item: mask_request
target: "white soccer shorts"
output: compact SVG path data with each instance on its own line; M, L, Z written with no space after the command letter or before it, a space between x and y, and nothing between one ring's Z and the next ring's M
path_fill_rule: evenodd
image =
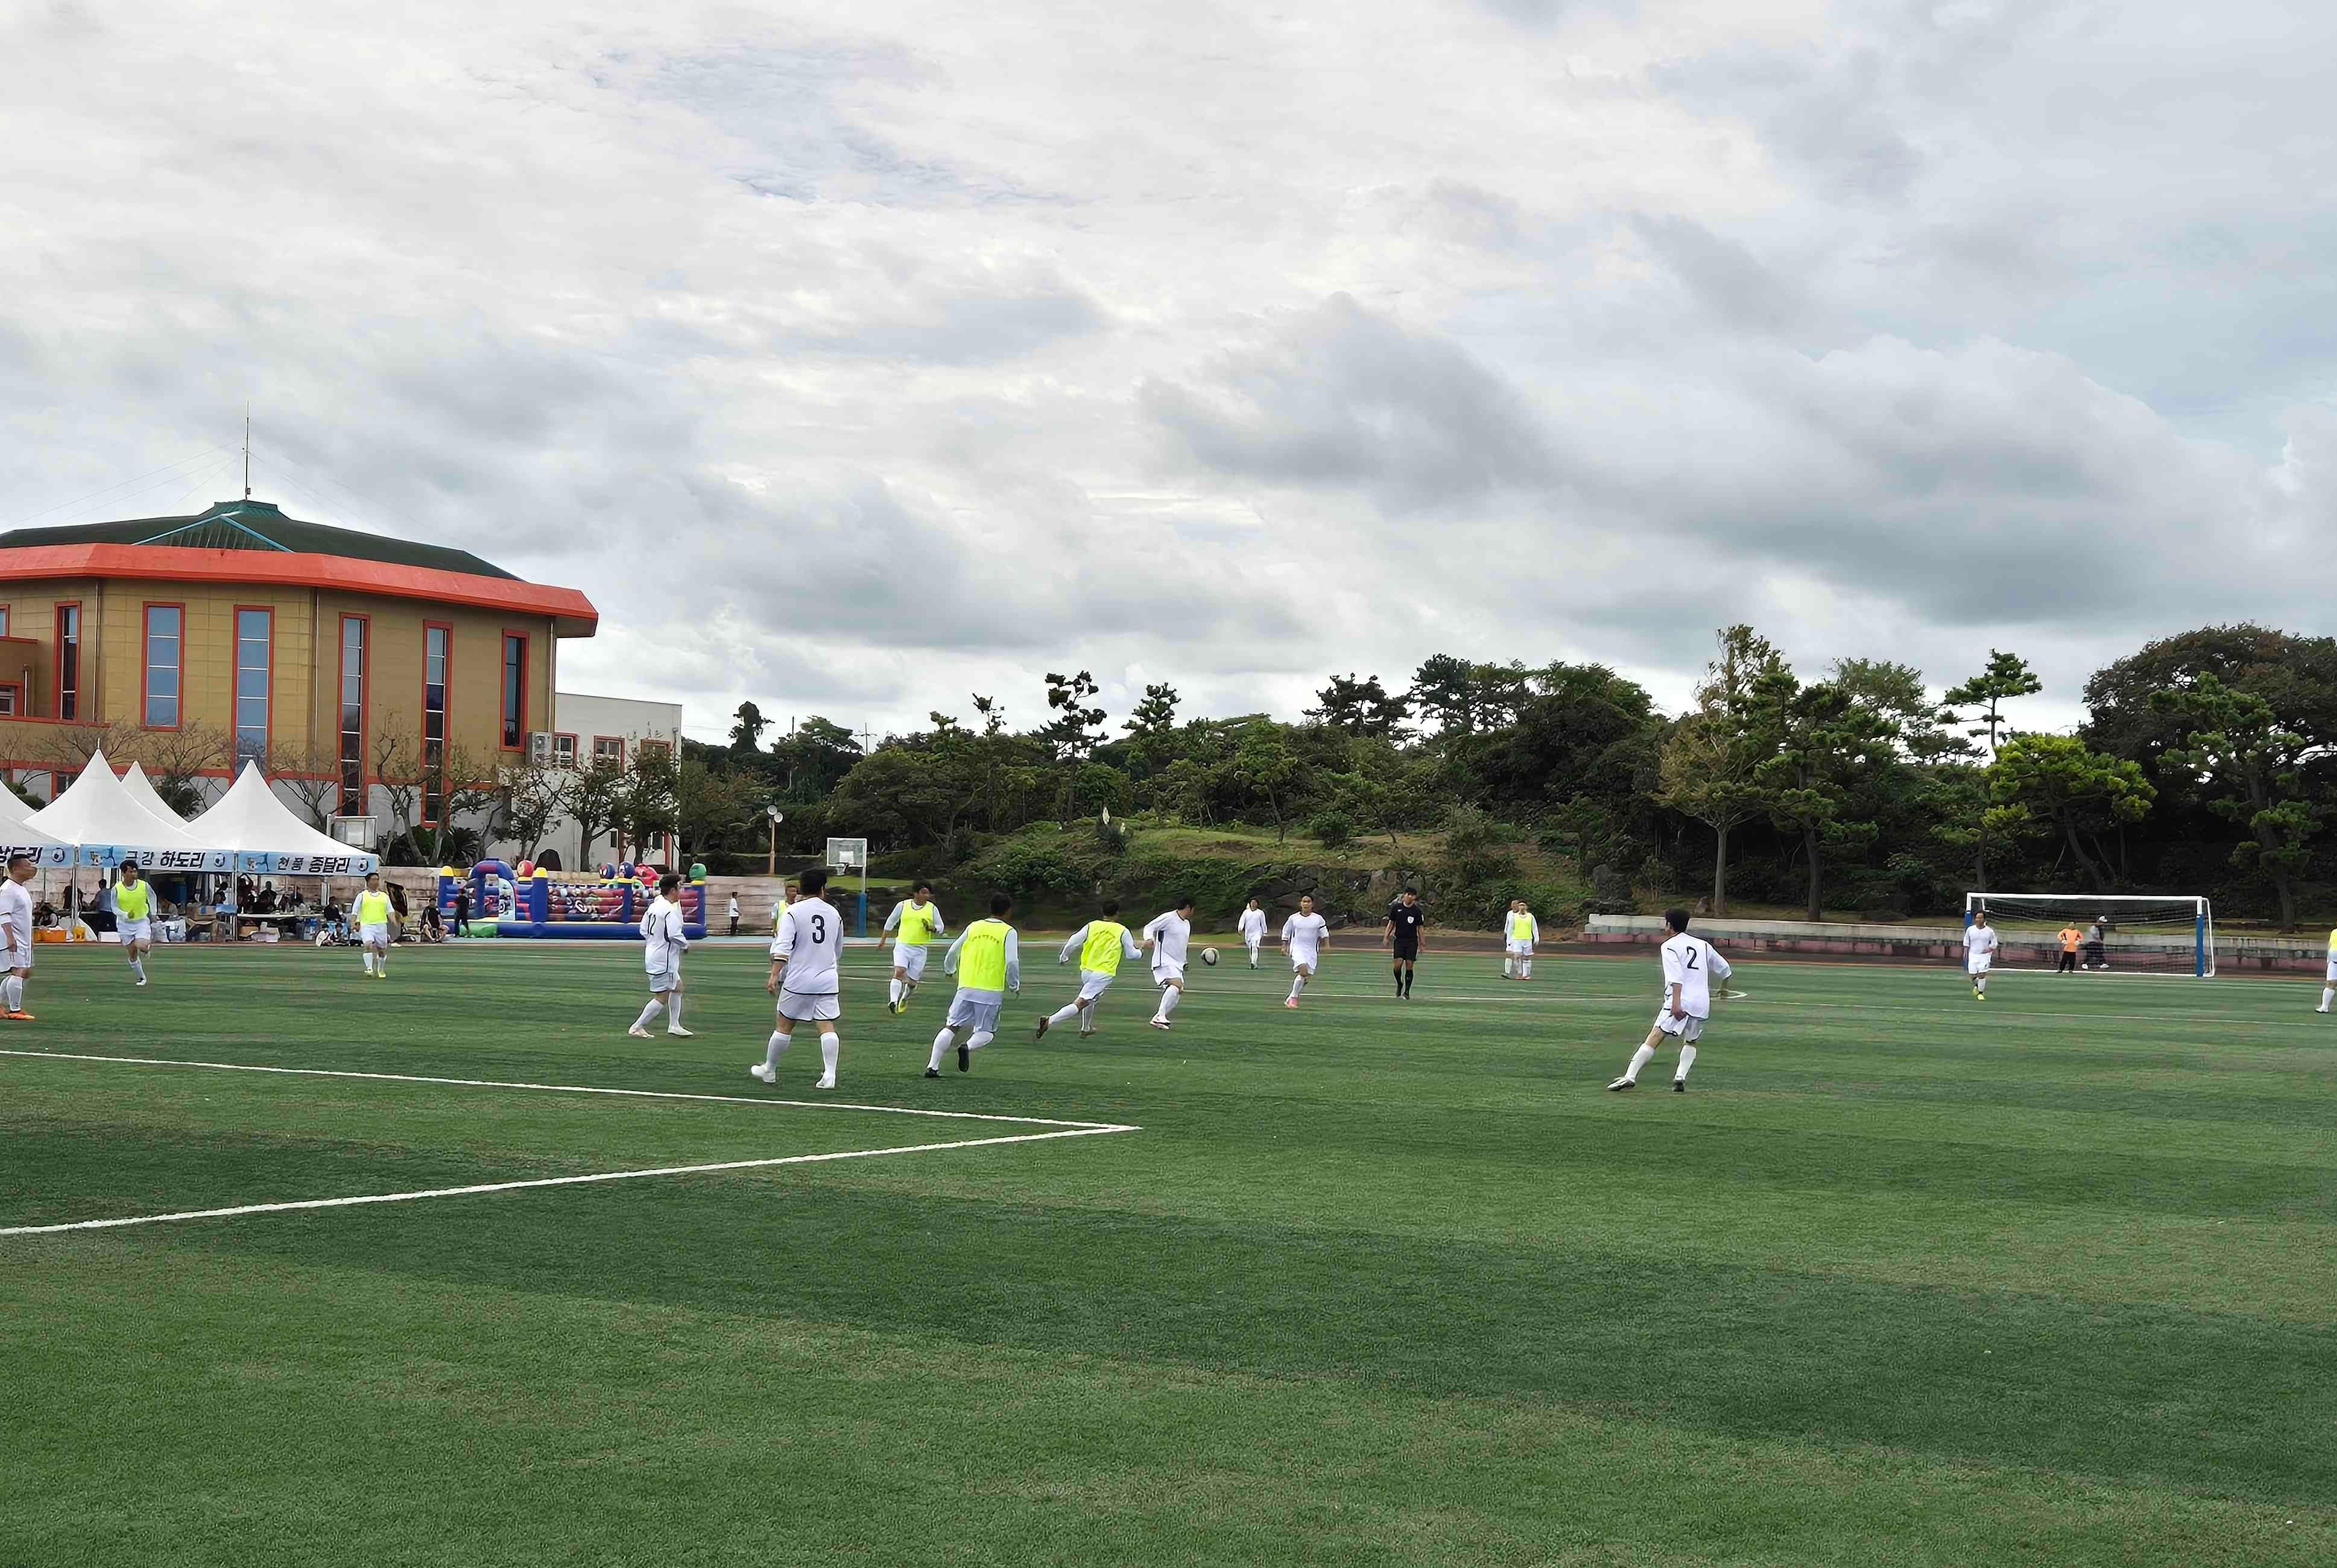
M1082 1002L1091 1002L1097 998L1114 983L1117 977L1116 974L1088 970L1081 970L1079 1000Z
M2325 979L2325 985L2337 986L2337 955L2332 955L2329 959Z
M920 980L926 965L929 949L926 944L913 945L895 942L893 950L892 962L895 968L904 971L906 978L912 982Z
M1291 952L1290 960L1294 972L1304 966L1310 974L1319 969L1319 951L1297 949Z
M28 942L15 946L6 950L5 966L8 971L30 970L34 965L34 946Z
M1707 1019L1693 1015L1682 1018L1673 1016L1670 1007L1667 1005L1659 1009L1655 1026L1665 1034L1677 1037L1684 1044L1693 1044L1698 1041Z
M660 995L679 988L681 983L681 965L675 959L663 967L649 969L647 973L648 985L651 995Z
M123 920L119 923L119 935L124 945L141 941L152 942L152 920Z
M792 1022L836 1020L840 1018L840 995L834 993L813 995L803 994L783 988L777 1001L777 1015Z
M954 995L944 1025L953 1031L970 1028L972 1032L996 1034L1004 998L984 993L975 993L961 989Z
M1185 976L1185 966L1178 964L1155 962L1151 970L1153 982L1157 987L1164 987L1173 982L1181 984Z
M1992 956L1988 954L1975 954L1968 956L1967 965L1968 975L1976 977L1987 975L1992 966Z
M1510 940L1507 945L1507 952L1511 956L1521 957L1530 957L1533 956L1533 943L1530 940Z
M360 936L361 943L367 946L386 946L389 944L389 926L386 924L367 924L361 927Z

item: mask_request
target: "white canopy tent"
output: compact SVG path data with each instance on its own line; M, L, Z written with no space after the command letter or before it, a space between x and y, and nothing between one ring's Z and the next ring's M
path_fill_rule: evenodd
M165 802L140 763L134 760L120 777L125 791L142 807L167 825L184 830L187 825L186 819Z
M33 808L18 799L13 791L0 786L0 846L10 857L18 852L34 853L44 869L66 869L78 862L77 847L30 823Z
M145 871L226 872L232 869L232 857L224 850L206 846L183 825L174 825L157 817L127 790L101 753L97 753L65 792L27 818L29 825L59 840L79 847L82 864L111 867L133 858Z
M380 867L377 856L353 849L301 821L273 794L255 762L248 764L221 799L185 827L185 833L232 856L238 869L278 874L326 877L343 875L361 876Z

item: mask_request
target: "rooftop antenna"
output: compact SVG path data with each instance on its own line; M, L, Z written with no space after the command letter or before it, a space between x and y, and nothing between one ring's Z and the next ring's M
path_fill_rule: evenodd
M248 407L244 423L243 462L244 475L243 498L248 501L251 496L250 472L250 417Z

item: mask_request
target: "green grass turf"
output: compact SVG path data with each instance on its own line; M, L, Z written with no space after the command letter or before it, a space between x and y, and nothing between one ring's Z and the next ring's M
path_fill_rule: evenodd
M1378 958L1340 954L1299 1012L1282 1009L1283 971L1200 970L1171 1034L1142 1027L1151 995L1135 974L1106 998L1104 1034L1031 1044L1029 1024L1074 987L1035 941L1032 984L971 1075L919 1076L947 988L929 983L907 1019L884 1014L873 955L854 955L842 1095L849 1102L1136 1124L1132 1133L0 1239L0 1355L7 1367L0 1563L2323 1563L2337 1559L2336 1033L2299 984L2001 975L1983 1005L1950 972L1745 962L1686 1094L1602 1093L1654 1012L1648 960L1541 960L1531 986L1502 984L1493 956L1430 955L1413 1003L1393 1003ZM769 1019L755 949L692 955L691 1041L623 1035L642 993L636 949L487 945L401 954L392 980L367 983L347 951L164 951L142 993L104 952L47 950L8 1048L737 1096L696 1102L0 1056L0 1225L38 1224L1019 1134L1041 1128L753 1102L818 1099L808 1035L768 1091L746 1077Z

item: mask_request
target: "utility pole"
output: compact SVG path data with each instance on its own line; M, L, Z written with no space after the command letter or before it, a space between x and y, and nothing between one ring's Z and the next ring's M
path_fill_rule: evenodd
M251 497L250 466L250 416L248 406L244 423L243 462L243 498L249 501Z

